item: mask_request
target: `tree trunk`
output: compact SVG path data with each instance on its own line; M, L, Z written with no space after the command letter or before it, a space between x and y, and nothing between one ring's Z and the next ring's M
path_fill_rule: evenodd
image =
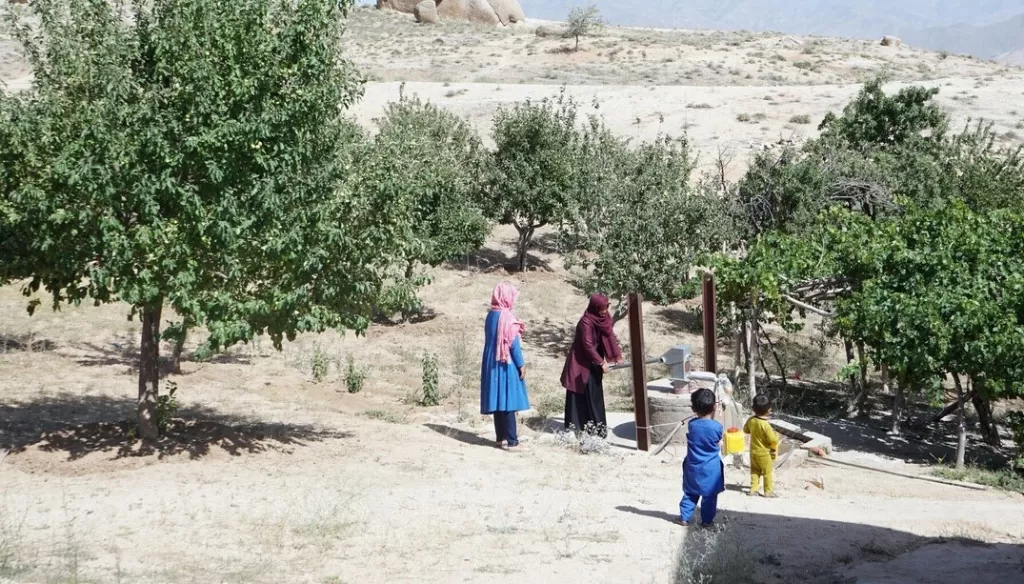
M882 387L882 392L887 395L891 394L891 390L889 372L887 364L882 364L881 367L881 374L880 372Z
M904 389L905 382L901 375L901 378L897 380L892 413L891 429L890 433L895 436L901 435L901 421L905 387Z
M771 339L766 330L762 329L761 333L770 349L774 360L779 369L783 389L788 387L787 380L787 372L774 344ZM762 360L762 366L764 366L763 358Z
M528 250L536 228L529 224L523 227L516 226L519 235L517 243L517 268L519 272L525 272L528 258Z
M756 380L756 365L758 358L758 335L757 304L755 295L751 316L747 330L748 358L748 387L751 399L758 395Z
M177 339L175 341L172 352L172 369L175 374L181 374L181 361L188 330L187 328L183 328L181 336Z
M159 386L159 357L160 327L162 308L162 302L142 308L142 325L139 372L139 390L137 406L138 420L137 433L138 437L144 440L156 440L159 436L156 409Z
M855 358L852 341L844 338L844 345L847 361L847 366L853 363ZM858 395L857 378L856 374L851 374L849 377L851 390L851 394L855 396Z
M958 396L957 421L958 435L956 457L956 468L961 471L965 465L965 455L967 435L965 420L965 396L960 377L957 373L953 373L953 376Z
M407 282L414 277L415 260L408 260L405 272L405 278ZM401 323L407 323L412 316L413 312L410 307L402 306L401 311Z
M865 356L865 348L861 341L856 344L857 355L860 365L860 370L859 391L857 397L854 402L854 408L856 413L863 414L866 410L867 405L870 395L867 379L867 364Z
M578 52L579 44L579 35L576 35L575 38L575 45L574 52Z
M972 379L971 383L973 387L974 393L971 401L978 415L981 432L986 444L997 447L1001 446L998 428L994 420L991 407L991 402L985 387L986 379Z
M734 365L733 377L732 381L736 387L739 387L740 376L743 359L743 346L744 340L743 327L738 325L735 332Z

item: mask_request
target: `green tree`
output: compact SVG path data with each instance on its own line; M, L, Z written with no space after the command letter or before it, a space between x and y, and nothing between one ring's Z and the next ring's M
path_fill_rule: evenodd
M485 190L489 212L501 223L514 226L518 233L517 248L517 267L525 271L529 249L537 229L564 221L579 202L587 179L582 158L583 132L578 126L578 106L564 91L556 98L521 102L508 109L500 109L495 118L493 133L496 148L490 157Z
M385 116L377 121L379 132L356 165L357 171L354 175L355 190L378 199L387 200L406 218L407 233L403 239L409 244L402 251L403 256L386 294L386 301L380 308L385 311L401 311L404 317L421 307L415 291L426 282L426 276L415 273L418 265L434 266L479 248L486 239L490 226L481 208L479 180L484 171L485 152L477 135L465 120L434 105L403 94L399 101L388 106Z
M567 20L567 27L565 33L565 38L575 38L574 52L578 52L579 48L579 37L588 35L604 26L604 20L599 10L596 5L592 4L586 7L573 7L570 11Z
M566 267L583 269L583 275L576 282L586 292L605 292L618 301L614 315L617 320L625 316L625 296L631 292L639 292L655 303L667 304L696 294L699 282L690 278L693 267L700 264L709 253L721 251L733 232L723 200L693 187L690 180L694 162L686 140L663 137L630 150L625 141L610 138L605 130L590 133L587 147L583 149L591 178L600 177L598 183L590 188L592 199L574 209L574 218L563 225L562 239L567 249Z
M948 128L948 117L933 99L939 92L938 88L928 88L913 86L902 89L894 95L888 95L883 91L884 77L876 77L866 83L855 99L845 107L841 116L828 112L819 126L821 133L820 142L838 140L858 149L893 147L921 139L936 141L943 139Z
M213 351L266 333L276 347L301 332L366 327L379 289L382 266L391 263L403 218L393 216L385 202L338 189L349 170L346 141L352 135L342 110L360 96L361 78L342 57L340 39L348 3L311 0L138 0L124 9L103 0L39 0L32 5L40 17L38 32L22 26L19 33L33 67L34 86L23 94L0 94L0 118L4 123L0 157L5 163L0 185L7 213L0 227L0 279L27 279L26 295L45 288L55 309L64 303L123 301L142 322L138 409L140 438L155 439L159 349L165 306L170 305L182 321L208 329L204 351Z

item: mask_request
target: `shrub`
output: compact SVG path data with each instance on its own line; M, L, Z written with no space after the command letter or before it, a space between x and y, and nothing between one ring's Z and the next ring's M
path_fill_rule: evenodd
M312 375L315 382L319 383L325 380L329 372L329 359L319 344L314 349L314 350L311 360Z
M354 394L362 391L366 377L366 373L364 369L356 366L354 359L350 354L347 360L347 368L345 381L348 393Z
M419 401L419 405L426 407L436 406L440 404L439 378L437 357L431 353L425 353L423 357L422 364L423 371L422 376L422 393Z
M795 115L790 118L789 122L795 124L805 125L811 123L811 119L809 115L803 114Z
M753 120L752 119L751 115L746 113L741 113L737 115L736 120L743 123L749 123Z

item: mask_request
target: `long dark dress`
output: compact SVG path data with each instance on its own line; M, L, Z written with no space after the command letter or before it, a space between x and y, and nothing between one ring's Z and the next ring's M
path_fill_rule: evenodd
M603 387L603 373L602 364L607 361L616 361L621 359L621 350L611 330L611 321L587 314L577 324L574 340L562 372L561 383L566 390L565 421L566 430L585 432L603 437L607 437L607 423Z
M596 435L602 438L607 438L607 423L603 387L603 369L599 366L591 366L589 378L583 393L566 392L565 416L565 429Z

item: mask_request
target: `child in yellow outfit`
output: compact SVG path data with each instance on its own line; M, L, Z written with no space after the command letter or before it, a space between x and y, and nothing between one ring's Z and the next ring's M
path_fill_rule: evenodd
M751 485L749 495L754 496L759 492L762 477L764 484L764 497L775 498L773 477L774 465L780 440L779 436L772 427L768 420L771 413L771 402L768 396L762 394L755 397L753 401L753 408L755 415L748 419L744 426L744 432L750 435L750 451Z

